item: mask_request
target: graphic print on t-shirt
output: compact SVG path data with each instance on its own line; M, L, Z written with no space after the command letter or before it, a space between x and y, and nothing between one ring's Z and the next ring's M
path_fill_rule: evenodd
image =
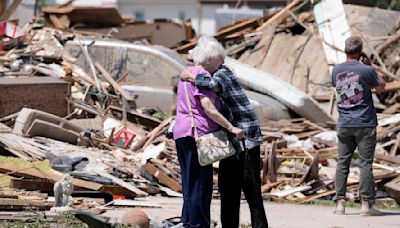
M355 105L359 104L363 102L363 90L364 90L361 84L360 83L360 76L358 73L354 72L343 72L337 75L336 85L337 97L338 105L341 107L351 107Z

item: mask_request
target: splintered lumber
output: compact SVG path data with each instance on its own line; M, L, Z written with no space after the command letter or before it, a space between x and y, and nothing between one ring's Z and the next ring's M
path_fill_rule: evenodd
M51 193L53 192L54 183L51 182L47 180L37 179L11 179L11 188L16 189L23 189L29 191L38 191L42 192ZM110 192L114 195L121 196L123 196L127 198L132 198L132 199L136 197L136 194L134 192L130 191L123 187L115 185L104 185L100 188L99 192ZM88 189L75 186L74 190L82 191Z
M162 129L168 125L175 117L176 116L172 116L162 122L147 135L146 138L148 138L148 139L144 145L143 147L143 151L145 149L153 142L154 138L156 138Z
M11 188L16 189L21 189L29 191L33 191L48 192L48 193L53 192L54 183L51 182L46 180L38 179L28 179L22 178L24 179L11 179ZM76 186L74 189L76 190Z
M274 183L268 183L261 186L261 192L264 193L268 192L273 188L277 186L282 183L282 180L279 181Z
M400 103L396 103L392 105L385 109L382 113L385 114L393 114L399 111L397 110L400 110Z
M311 189L311 186L298 186L300 187L296 187L280 191L272 193L270 193L271 196L284 197L288 196L295 193L300 192L306 191Z
M148 196L148 193L145 192L137 188L131 184L126 182L103 171L99 170L92 170L92 171L101 176L104 177L111 179L114 183L123 187L133 192L139 197L143 197Z
M43 200L39 201L39 200L19 199L9 199L1 198L0 201L0 210L22 210L33 209L46 210L50 209L53 205Z
M277 25L271 25L263 31L261 40L259 42L254 49L254 50L249 57L244 60L244 63L248 64L257 68L259 68L263 62L268 52L270 46L274 37L276 26Z
M389 46L393 43L400 39L400 30L398 31L397 32L397 33L392 36L383 43L379 45L376 49L376 51L379 55L380 54Z
M48 195L47 193L41 193L34 191L16 191L11 190L7 191L1 191L0 194L0 198L6 198L25 199L31 199L36 200L47 199Z
M386 155L379 153L375 153L375 159L387 162L394 164L400 165L400 159L396 157L391 157L393 156Z
M386 191L389 195L391 197L395 199L396 201L396 202L400 203L400 176L389 182L384 185Z
M127 119L129 122L137 124L143 126L147 128L153 129L160 125L161 121L151 116L143 114L133 110L131 110L127 112ZM123 111L122 109L114 106L109 106L105 111L106 114L108 111L122 115Z
M298 201L300 204L309 202L313 200L318 199L322 197L330 195L335 194L336 190L334 189L325 192L309 196ZM387 173L389 174L376 175L374 176L374 180L377 181L377 180L390 179L398 176L400 174L394 173ZM347 188L357 187L359 184L358 180L357 182L347 183Z
M158 168L154 165L148 162L143 166L143 169L151 175L155 177L160 183L165 185L174 191L179 192L182 190L181 185L174 180L174 179L170 177L164 172L160 169Z
M263 168L262 183L266 184L268 180L267 174L268 175L268 148L269 147L265 146L264 158L263 163ZM275 142L274 140L273 144ZM272 147L273 149L273 146Z
M248 28L252 28L258 26L258 20L256 19L248 19L250 20L245 20L236 24L222 29L213 35L216 39L220 40L229 35L231 35L237 32L243 31L244 30Z
M8 20L10 16L14 13L17 8L22 1L23 0L13 0L12 3L6 11L4 12L3 13L0 18L0 21L4 21Z
M398 134L396 138L395 144L394 145L391 149L390 155L393 157L395 157L398 149L400 145L400 134Z
M96 67L100 72L105 79L111 84L114 89L120 93L122 97L128 101L130 101L134 100L129 94L129 93L124 90L111 76L97 61L95 64Z
M262 31L269 26L274 24L277 25L281 23L284 19L285 20L290 14L287 12L297 6L298 4L302 2L303 1L298 0L294 0L279 12L273 16L264 23L259 27L255 30L258 31Z
M9 175L30 178L36 178L47 179L51 180L55 182L61 180L63 176L63 174L57 171L51 169L46 172L43 171L38 168L33 167L33 166L28 168L24 167L20 167L16 165L8 163L0 163L0 172L7 173L13 173ZM88 189L95 190L99 190L102 186L103 185L99 184L82 180L74 178L71 178L71 182L76 186L81 187Z
M213 35L216 39L221 40L222 40L226 37L235 33L240 32L248 28L252 28L257 27L259 23L257 19L251 19L249 20L245 20L236 24L222 29ZM176 49L180 53L184 53L191 49L197 44L197 40L191 42L181 46Z
M268 175L269 181L273 183L277 182L277 172L279 165L279 161L278 161L276 156L277 146L276 142L273 142L271 146L271 150L268 154Z

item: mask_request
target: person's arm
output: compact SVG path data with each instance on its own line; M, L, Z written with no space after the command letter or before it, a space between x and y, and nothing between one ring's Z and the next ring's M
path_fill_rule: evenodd
M377 82L377 84L375 81L376 85L372 87L376 90L375 91L379 93L384 91L386 83L383 78L380 72L377 72L373 69L372 68L373 74L372 72L373 76L372 76Z
M207 116L216 123L223 127L236 136L236 139L240 139L244 137L244 131L241 129L235 127L217 110L213 102L209 97L205 96L200 96L200 101L203 108Z
M385 89L386 82L384 80L381 75L382 74L377 74L378 79L379 81L379 85L375 87L374 87L377 92L380 93L384 91Z
M201 74L196 75L192 73L188 68L181 73L181 80L193 82L195 82L196 86L200 89L213 92L218 93L222 91L222 86L220 83L219 78L215 76L213 77L208 77L207 75Z

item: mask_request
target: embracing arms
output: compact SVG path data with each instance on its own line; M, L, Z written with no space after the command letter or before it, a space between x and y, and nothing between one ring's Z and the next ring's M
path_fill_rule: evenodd
M194 82L197 88L218 93L222 91L222 86L219 82L219 79L216 77L208 77L202 74L196 75L192 73L191 73L190 69L185 69L181 74L181 80L187 81Z
M201 96L200 99L201 104L207 116L216 123L226 129L230 132L236 136L236 139L240 139L244 137L244 131L241 129L235 127L217 110L213 102L210 98L205 96Z

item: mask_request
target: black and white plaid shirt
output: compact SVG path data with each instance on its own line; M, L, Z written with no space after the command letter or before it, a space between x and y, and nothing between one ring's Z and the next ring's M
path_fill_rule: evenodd
M222 65L220 69L215 72L211 78L206 75L200 74L196 76L196 86L200 89L212 91L218 94L223 106L224 111L223 112L224 116L235 126L244 130L246 139L245 141L247 149L250 149L263 143L263 140L258 118L253 107L240 85L234 73L226 66Z

